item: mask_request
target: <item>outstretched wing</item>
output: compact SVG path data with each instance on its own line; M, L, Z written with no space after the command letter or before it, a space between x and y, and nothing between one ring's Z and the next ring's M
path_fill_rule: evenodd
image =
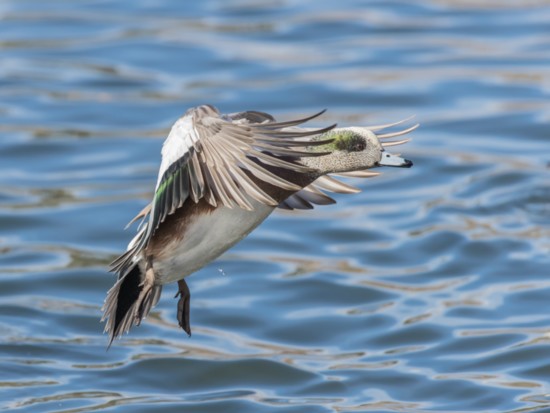
M346 194L356 193L360 192L360 189L342 182L336 179L331 175L325 175L320 177L311 184L305 187L301 190L293 194L279 204L277 208L290 210L299 209L313 209L315 205L327 205L337 203L334 199L327 195L324 191ZM366 171L356 171L337 174L332 174L337 176L367 178L378 176L381 173Z
M309 173L310 169L293 161L305 156L317 156L327 154L322 152L312 152L296 149L316 145L324 145L332 140L310 141L305 142L296 139L327 132L335 126L309 131L282 131L283 128L303 123L313 117L287 122L275 122L260 112L244 112L242 119L262 119L263 123L241 122L235 121L236 115L232 118L222 118L215 108L206 105L190 110L180 122L176 123L164 145L162 153L163 157L151 213L150 227L152 231L189 198L196 202L203 198L212 206L222 205L229 208L238 207L252 211L250 198L267 205L277 206L278 202L264 192L250 175L259 180L284 189L296 191L302 188L270 172L266 165L273 166L301 173ZM176 153L178 159L172 160Z
M113 262L111 269L119 272L129 265L133 256L146 245L158 227L168 215L172 214L189 199L198 202L203 199L213 206L222 205L229 208L237 207L252 211L251 199L266 205L277 206L278 202L265 192L256 182L260 181L291 191L298 191L302 188L271 172L272 166L299 173L308 173L310 169L296 162L301 157L326 155L326 152L308 151L304 147L329 144L333 139L313 141L299 139L306 137L321 134L333 129L336 125L314 130L284 130L319 116L322 112L306 118L278 123L270 115L260 112L244 112L225 116L221 116L215 107L204 105L190 110L174 124L162 148L162 159L154 197L148 220L126 253Z

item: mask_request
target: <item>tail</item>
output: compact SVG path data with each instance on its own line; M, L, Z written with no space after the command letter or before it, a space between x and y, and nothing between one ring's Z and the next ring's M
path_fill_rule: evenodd
M145 273L141 270L139 264L135 263L124 272L120 274L118 280L108 292L104 304L102 308L103 314L101 321L106 321L104 332L109 333L109 341L108 348L110 347L114 339L129 331L132 325L139 325L142 319L147 316L152 307L156 305L161 294L162 286L154 284L154 275L152 267L148 269Z

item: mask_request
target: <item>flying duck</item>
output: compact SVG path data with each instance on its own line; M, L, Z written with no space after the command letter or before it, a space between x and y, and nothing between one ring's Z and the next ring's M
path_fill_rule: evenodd
M126 251L111 263L110 270L118 275L117 281L107 294L103 307L102 321L106 321L105 330L109 335L109 344L143 319L158 302L163 285L177 281L179 299L176 312L179 326L190 336L190 293L185 278L213 260L245 237L276 209L310 209L314 206L336 203L324 191L340 193L357 193L358 189L335 179L333 175L369 178L379 174L368 170L379 166L412 167L412 162L386 151L386 147L404 143L409 140L387 141L383 139L404 135L415 129L419 124L396 132L381 134L377 132L405 121L371 127L356 127L336 128L336 124L320 129L299 127L304 123L321 115L324 111L302 119L278 122L269 113L250 111L223 115L212 105L203 105L188 110L173 126L162 148L162 158L153 200L129 224L141 219L137 234L130 242Z

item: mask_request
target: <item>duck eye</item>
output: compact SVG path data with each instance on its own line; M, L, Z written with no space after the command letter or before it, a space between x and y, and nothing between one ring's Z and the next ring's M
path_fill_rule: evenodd
M336 149L343 150L349 152L360 152L365 150L367 145L366 141L362 136L354 134L349 134L340 139L336 140Z
M365 141L364 140L360 140L360 141L355 142L353 149L353 151L357 151L358 152L363 151L365 150L367 145Z

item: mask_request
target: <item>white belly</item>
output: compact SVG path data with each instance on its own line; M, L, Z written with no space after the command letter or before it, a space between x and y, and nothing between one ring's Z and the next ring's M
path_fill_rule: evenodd
M228 249L244 238L265 219L275 208L254 202L254 211L249 211L239 208L230 209L225 207L218 208L211 213L200 216L194 221L186 231L183 239L168 246L167 256L153 260L153 266L156 277L156 282L163 284L174 282L187 276L201 268L216 258Z

